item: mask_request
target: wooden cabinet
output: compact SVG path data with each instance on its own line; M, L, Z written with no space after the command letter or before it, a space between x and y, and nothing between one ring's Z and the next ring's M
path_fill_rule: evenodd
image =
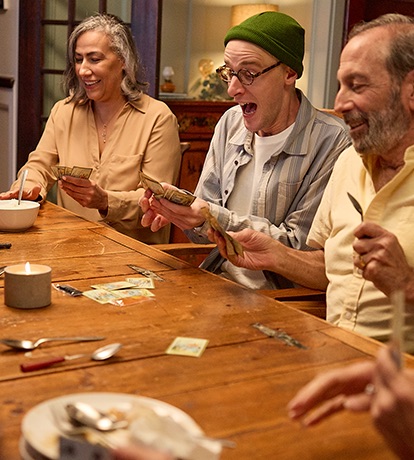
M232 101L202 101L164 100L176 116L178 120L180 128L180 138L181 142L188 142L192 145L183 155L178 187L194 192L196 186L199 178L214 130L215 125L223 113L229 108L236 104ZM170 240L175 243L188 241L187 237L178 229L174 227L172 233Z
M210 101L189 101L172 100L165 101L176 116L180 127L180 138L181 142L188 142L191 144L190 149L183 154L179 184L180 187L192 192L194 191L198 181L214 130L215 125L223 113L229 108L234 105L233 101L214 102Z

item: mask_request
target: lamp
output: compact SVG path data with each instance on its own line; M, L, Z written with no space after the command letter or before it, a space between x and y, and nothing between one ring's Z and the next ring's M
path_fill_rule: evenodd
M236 5L231 7L231 27L238 25L246 19L256 14L261 13L267 11L278 11L279 9L278 5L266 3L258 3L254 4L253 3L249 4L244 4Z
M175 74L174 69L170 66L165 66L162 72L163 78L164 78L164 82L160 87L161 91L170 93L175 91L175 85L172 81L171 79L174 74Z

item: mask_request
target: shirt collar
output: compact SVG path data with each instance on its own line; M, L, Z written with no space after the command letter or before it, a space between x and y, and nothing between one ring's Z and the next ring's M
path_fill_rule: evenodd
M129 101L129 103L132 107L141 112L145 114L148 109L149 103L151 98L147 95L143 93L140 99L132 101Z

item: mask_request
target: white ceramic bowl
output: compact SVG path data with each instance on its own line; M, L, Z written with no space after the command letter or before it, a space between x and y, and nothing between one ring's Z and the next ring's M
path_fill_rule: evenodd
M17 199L13 199L11 200L0 200L0 231L7 232L20 232L32 227L38 215L40 204L36 202L22 200L19 206Z

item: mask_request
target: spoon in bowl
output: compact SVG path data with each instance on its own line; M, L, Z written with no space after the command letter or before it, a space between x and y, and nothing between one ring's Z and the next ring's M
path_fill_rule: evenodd
M54 337L52 338L41 338L35 341L27 340L23 340L4 338L6 339L0 339L0 343L1 343L7 346L18 350L31 351L35 349L42 344L46 342L53 341L65 341L74 342L93 341L97 341L105 339L105 337Z
M19 188L18 197L18 206L19 204L20 206L23 193L24 185L28 174L28 170L26 169L25 169L22 174L22 176Z
M46 368L56 363L64 362L64 361L82 358L82 357L89 356L91 360L97 361L101 361L106 360L110 358L116 354L122 346L120 343L113 343L97 349L91 354L82 354L62 356L48 359L48 360L29 363L25 363L20 365L22 372L27 372L34 371Z

